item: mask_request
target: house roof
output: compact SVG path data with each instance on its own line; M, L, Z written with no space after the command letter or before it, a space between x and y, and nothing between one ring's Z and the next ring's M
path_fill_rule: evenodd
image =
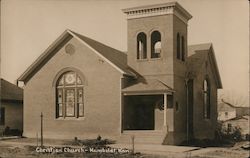
M170 87L163 82L157 79L144 79L142 80L138 79L131 85L123 89L122 90L123 93L130 93L151 92L173 92L173 88Z
M228 120L223 121L225 122L233 121L242 120L249 120L250 116L249 118L249 115L243 115L245 116L240 116L232 118Z
M203 64L206 64L206 61L209 60L211 64L213 73L216 81L217 85L218 88L222 88L222 84L216 60L213 48L212 43L203 43L205 44L200 44L192 45L188 46L188 67L189 71L190 71L196 74L197 73L202 69Z
M81 35L70 30L65 30L45 51L39 56L37 60L36 59L32 65L18 78L19 81L23 81L25 82L29 80L36 72L40 68L55 54L55 51L63 42L67 41L72 38L75 38L92 50L98 55L103 58L103 59L114 67L120 72L124 75L132 76L134 77L136 76L127 65L127 56L125 53L110 47L99 42L82 35Z
M1 79L1 101L5 100L6 101L22 101L23 99L23 89L3 79Z
M218 104L218 112L227 111L236 111L236 107L231 104L227 102L224 102L224 101Z

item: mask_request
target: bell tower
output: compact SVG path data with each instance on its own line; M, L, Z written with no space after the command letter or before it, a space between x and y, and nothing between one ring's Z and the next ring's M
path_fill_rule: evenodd
M161 76L175 74L175 68L173 67L178 67L178 69L184 69L185 58L187 57L187 25L188 21L192 16L181 6L176 2L167 3L154 5L143 6L131 8L123 9L123 12L127 15L128 43L128 65L139 73L144 76Z

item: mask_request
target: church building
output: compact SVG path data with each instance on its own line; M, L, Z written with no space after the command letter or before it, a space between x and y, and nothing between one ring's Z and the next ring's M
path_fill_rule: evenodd
M80 139L95 138L99 135L120 142L129 142L131 135L135 136L135 143L168 144L179 144L184 141L194 139L213 139L217 120L217 89L223 88L216 61L213 47L211 43L192 45L188 46L187 42L188 30L188 22L192 17L177 1L168 3L136 7L121 10L127 15L127 52L120 51L70 30L64 31L34 63L18 78L19 82L24 82L24 116L23 135L27 137L35 137L40 131L40 114L43 113L43 128L44 138L72 139L76 136Z

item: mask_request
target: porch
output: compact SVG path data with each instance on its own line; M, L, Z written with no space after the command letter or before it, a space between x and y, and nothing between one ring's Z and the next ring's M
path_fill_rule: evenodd
M150 80L150 83L147 79L147 83L139 83L129 87L123 89L122 116L122 135L121 139L129 139L130 142L131 136L135 136L135 142L140 143L163 144L167 138L169 133L173 133L174 128L173 115L173 90L161 82L157 80Z

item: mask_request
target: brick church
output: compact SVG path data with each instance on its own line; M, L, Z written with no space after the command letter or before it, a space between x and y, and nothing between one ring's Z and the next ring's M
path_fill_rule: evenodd
M19 78L19 82L24 82L24 118L23 135L27 137L35 137L40 131L40 114L43 113L44 132L44 138L72 139L76 137L81 139L90 138L96 138L99 134L104 138L109 138L121 142L130 141L130 136L134 134L136 142L141 143L168 144L179 144L183 141L194 139L213 139L217 118L217 89L222 88L222 85L216 61L213 47L211 43L192 45L187 45L187 33L188 20L193 17L177 2L168 3L136 7L122 10L127 16L127 31L128 38L127 52L123 52L110 47L92 39L69 30L64 31Z

